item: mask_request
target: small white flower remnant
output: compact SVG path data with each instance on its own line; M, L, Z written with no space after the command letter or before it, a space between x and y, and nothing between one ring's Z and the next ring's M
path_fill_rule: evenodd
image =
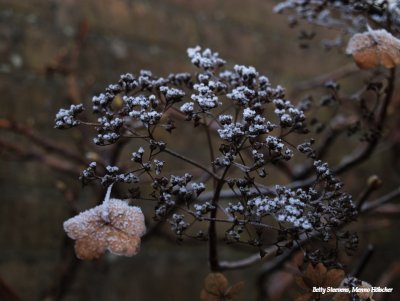
M374 301L373 297L373 293L372 286L368 283L364 281L358 279L354 277L345 277L342 281L339 288L347 288L352 294L346 293L348 292L342 293L336 293L333 299L335 301L349 301L353 300L352 296L359 298L356 300L365 301Z
M200 46L197 46L193 48L188 48L187 51L188 56L193 64L198 67L207 70L207 69L211 69L223 66L225 63L224 59L219 58L219 54L216 52L212 52L210 49L206 48L205 50L201 51L202 50Z
M64 222L64 229L68 236L76 241L75 246L75 252L78 258L85 260L89 260L98 258L107 250L116 255L125 256L132 256L138 253L140 246L140 237L144 235L145 231L144 215L139 207L130 206L125 202L119 199L110 199L111 185L102 204L86 211L82 212L78 215Z
M186 102L188 103L184 103L180 108L180 112L181 111L186 114L192 114L194 110L194 103L192 102Z
M80 113L84 111L83 105L81 104L77 104L79 105L72 105L71 104L70 109L60 109L58 113L56 115L55 124L55 128L62 129L68 128L76 126L80 124L80 121L76 119L76 116Z
M234 124L225 124L222 129L219 129L217 130L221 139L228 141L231 141L236 138L240 137L245 134L244 133L242 129L242 124L238 123Z
M392 68L400 64L400 40L384 29L375 30L369 29L367 32L354 34L349 41L346 51L347 53L352 55L354 60L359 67L363 69L370 69L382 65L387 68Z
M207 85L203 84L204 83L198 84L196 84L192 87L199 93L197 94L193 94L191 95L191 99L197 103L203 110L209 110L217 107L220 103L217 96L213 92L212 88L212 81ZM211 82L211 86L210 88L210 84Z

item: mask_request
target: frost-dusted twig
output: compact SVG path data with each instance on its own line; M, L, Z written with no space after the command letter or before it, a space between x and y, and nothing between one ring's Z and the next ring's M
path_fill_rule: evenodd
M110 218L109 213L110 215L110 209L109 207L111 194L112 188L114 183L111 183L108 188L102 204L102 209L101 216L103 220L107 223L110 223Z
M357 205L357 210L360 210L365 202L366 202L372 193L377 190L381 186L382 182L376 175L373 175L369 177L366 184L367 184L363 191L360 194L358 198L356 203Z
M364 212L368 212L373 210L381 206L394 200L395 199L400 197L400 187L398 187L398 188L379 198L373 201L368 202L363 204L362 208L361 206L361 211Z
M254 254L240 260L232 261L221 261L219 265L220 270L231 270L245 268L258 263L268 262L272 266L279 260L280 264L287 260L301 245L305 243L317 234L313 233L308 235L304 235L298 239L297 247L292 248L291 250L286 252L282 255L285 259L281 262L282 259L280 257L276 257L276 253L280 247L273 245L263 249L263 254L265 254L262 258L259 253ZM272 258L275 258L274 262L269 262ZM285 241L281 243L284 244L290 241Z
M170 149L169 148L165 148L163 151L171 155L188 163L202 170L217 180L220 180L220 177L213 172L209 170L204 166L193 160Z

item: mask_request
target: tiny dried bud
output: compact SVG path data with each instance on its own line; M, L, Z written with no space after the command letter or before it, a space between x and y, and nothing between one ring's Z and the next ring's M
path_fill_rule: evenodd
M382 184L382 180L376 175L373 175L368 178L367 183L368 187L369 187L374 190L379 188Z

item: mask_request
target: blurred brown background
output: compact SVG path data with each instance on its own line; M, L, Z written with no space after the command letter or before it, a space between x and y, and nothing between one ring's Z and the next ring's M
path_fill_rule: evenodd
M326 53L316 41L312 50L299 49L297 38L298 31L288 28L286 17L272 14L272 8L277 1L253 0L246 1L236 0L223 1L213 0L143 0L139 1L119 0L0 0L0 118L11 117L31 125L45 135L64 142L69 134L53 129L54 116L60 107L66 107L72 99L86 101L110 84L117 81L120 74L128 72L137 73L141 69L148 69L159 75L167 76L170 72L193 71L186 56L186 48L198 45L212 48L231 64L235 63L255 66L260 72L266 74L274 85L281 84L289 90L299 81L324 73L352 61L337 51ZM69 208L56 185L63 185L80 189L78 179L73 180L36 162L20 162L11 156L0 153L0 278L24 300L53 300L46 297L55 285L63 267L61 251L65 238L61 223L69 216ZM181 245L161 239L150 239L143 244L141 254L132 258L109 257L99 262L85 262L77 270L73 281L68 280L62 300L197 300L205 276L208 272L206 245ZM388 222L369 235L379 251L364 275L372 283L397 259L400 249L392 222ZM389 186L399 182L399 174L392 171L390 162L384 158L391 153L384 146L373 158L373 164L364 165L347 178L349 192L357 193L370 170L388 178ZM245 270L226 273L232 282L243 280L247 282L241 300L254 300L257 295L256 279L258 267ZM54 72L54 66L59 66L61 60L68 70ZM85 209L85 191L78 200ZM4 130L0 135L7 138L16 138ZM321 31L322 36L331 36L330 31ZM73 69L74 79L67 76ZM79 87L79 94L74 88Z

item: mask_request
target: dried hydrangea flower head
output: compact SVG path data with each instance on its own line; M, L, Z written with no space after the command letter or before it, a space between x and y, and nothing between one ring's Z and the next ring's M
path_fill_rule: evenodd
M144 215L139 207L130 206L125 202L119 199L110 198L112 184L108 189L107 194L102 204L86 211L82 212L78 215L64 222L64 229L69 237L76 240L75 247L75 251L78 258L88 260L98 258L107 250L114 254L122 256L132 256L138 253L140 246L140 238L145 232Z
M400 64L400 40L395 37L384 29L374 30L369 29L367 32L355 34L349 41L346 51L348 54L352 54L356 63L360 68L367 69L376 67L382 65L387 68L392 68Z

